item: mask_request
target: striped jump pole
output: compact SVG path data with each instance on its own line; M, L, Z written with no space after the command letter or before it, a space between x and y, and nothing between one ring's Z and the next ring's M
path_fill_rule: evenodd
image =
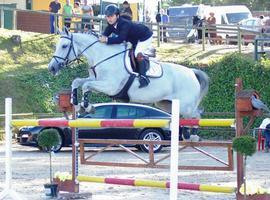
M100 177L90 176L84 176L80 175L77 177L79 181L84 182L92 182L97 183L114 184L119 185L138 186L147 187L166 188L170 188L170 182L162 181L155 181L145 180L133 179L113 178ZM236 189L236 187L221 186L209 185L202 184L184 183L181 182L177 184L177 189L187 190L202 191L206 192L225 193L235 193Z
M79 128L88 127L96 128L107 127L134 127L138 128L143 127L169 127L170 121L169 119L132 119L134 120L128 119L78 119L74 120L56 119L24 119L22 120L12 120L11 124L18 127L25 126L40 126L69 127ZM179 126L189 126L212 127L217 126L220 127L227 127L234 126L235 122L235 119L179 119Z
M10 98L6 98L5 101L5 186L4 190L0 193L0 200L5 199L9 197L12 199L17 200L24 200L25 198L20 194L15 191L12 187L12 132L11 128L12 114L12 99Z

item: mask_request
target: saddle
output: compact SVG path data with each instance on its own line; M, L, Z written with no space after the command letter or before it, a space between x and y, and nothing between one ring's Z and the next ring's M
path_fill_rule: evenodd
M129 102L129 98L128 91L135 78L139 76L137 64L133 49L130 49L129 52L126 52L124 58L124 64L126 69L130 75L128 80L120 91L115 95L111 96L111 98L118 99L120 99L125 102ZM159 78L163 75L163 71L161 66L160 63L154 60L153 57L155 57L155 50L150 50L152 51L147 52L147 56L151 57L148 59L148 65L146 75L148 77L155 78Z
M154 78L158 78L161 77L163 72L160 63L158 62L154 59L156 56L156 49L152 48L145 52L144 53L145 57L146 56L147 65L146 70L147 68L146 76ZM137 76L138 72L138 66L133 49L130 49L128 53L126 54L125 59L125 64L126 68L129 73L135 73Z

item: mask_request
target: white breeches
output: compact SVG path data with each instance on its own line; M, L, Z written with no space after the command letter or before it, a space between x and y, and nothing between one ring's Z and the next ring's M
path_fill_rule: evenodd
M137 57L138 53L143 53L149 49L150 47L151 49L152 43L152 35L150 38L146 40L141 42L142 41L139 41L135 50L135 57Z

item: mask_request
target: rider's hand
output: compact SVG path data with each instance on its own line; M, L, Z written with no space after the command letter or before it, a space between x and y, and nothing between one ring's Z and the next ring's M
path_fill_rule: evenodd
M108 39L106 36L101 36L100 38L99 36L99 41L103 43L107 43Z

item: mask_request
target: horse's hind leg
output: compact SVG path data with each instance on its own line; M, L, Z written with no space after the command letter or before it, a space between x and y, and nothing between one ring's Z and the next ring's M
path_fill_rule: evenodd
M172 102L169 100L161 100L163 101L156 102L155 105L162 110L167 111L165 112L171 113Z

